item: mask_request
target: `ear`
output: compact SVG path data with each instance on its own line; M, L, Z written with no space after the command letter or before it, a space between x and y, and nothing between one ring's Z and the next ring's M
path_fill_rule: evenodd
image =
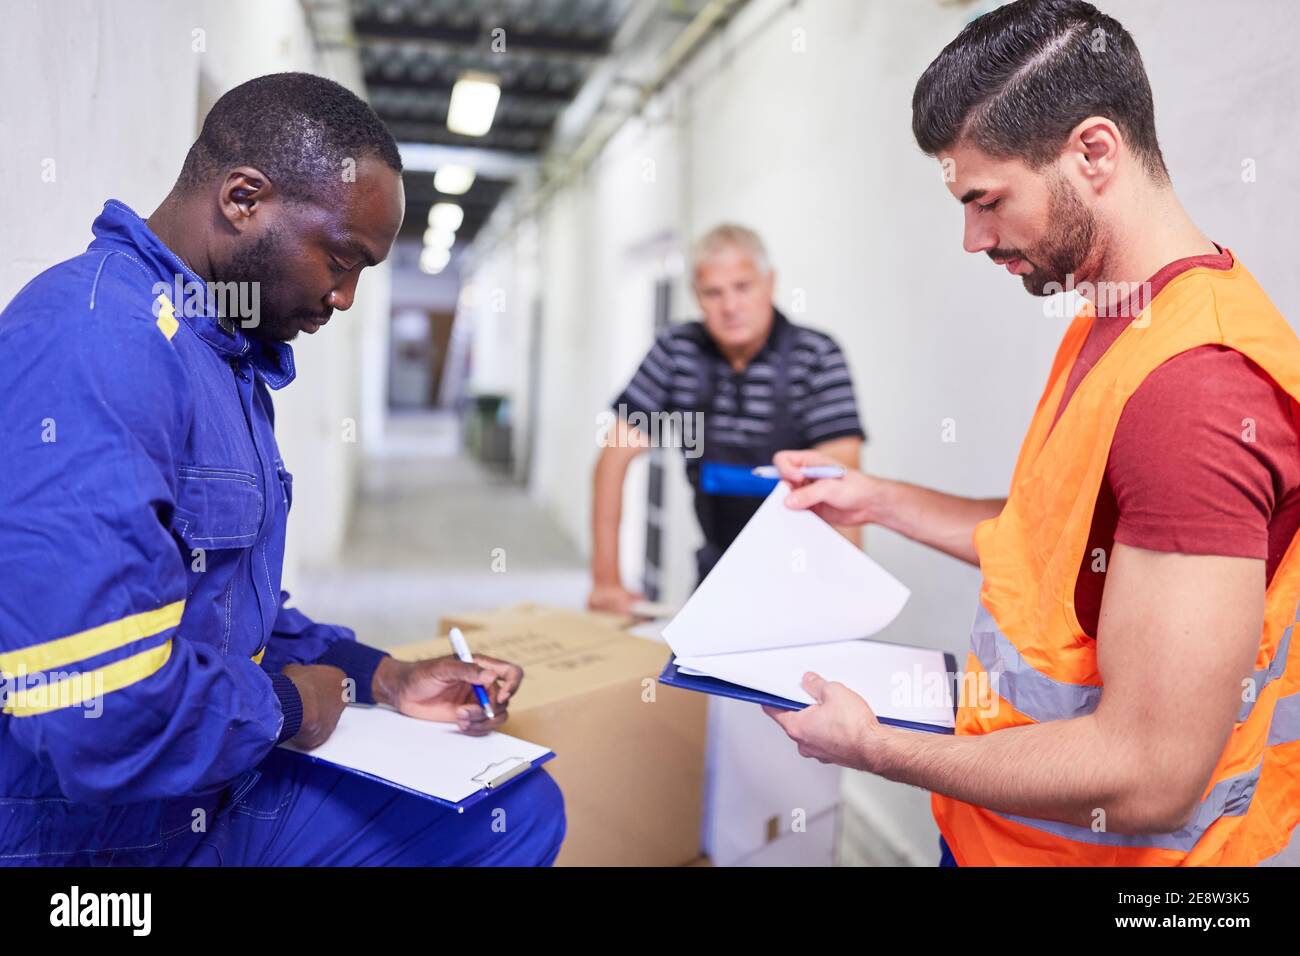
M219 206L223 217L237 231L242 232L254 223L254 217L260 212L260 208L273 194L273 187L268 177L252 166L241 166L230 170L222 181L219 197Z
M1071 132L1063 153L1068 172L1078 176L1090 184L1094 190L1100 191L1111 181L1117 170L1123 145L1122 133L1112 121L1104 117L1093 116L1079 123Z

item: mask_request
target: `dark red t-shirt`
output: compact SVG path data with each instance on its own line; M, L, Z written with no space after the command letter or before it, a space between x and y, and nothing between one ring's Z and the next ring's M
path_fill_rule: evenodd
M1098 548L1109 564L1114 542L1158 551L1263 558L1269 581L1300 525L1300 421L1294 402L1265 372L1239 352L1220 346L1201 346L1172 357L1149 374L1126 403L1114 435L1075 592L1076 610L1084 630L1095 638L1104 586L1104 571L1093 571ZM1137 311L1122 317L1098 316L1069 375L1057 417L1087 371L1093 367ZM1149 298L1181 272L1196 267L1227 269L1234 263L1230 251L1215 255L1194 256L1168 264L1150 279Z

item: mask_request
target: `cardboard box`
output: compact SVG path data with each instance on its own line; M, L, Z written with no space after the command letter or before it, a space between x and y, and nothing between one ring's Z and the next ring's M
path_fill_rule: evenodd
M525 680L511 704L504 732L554 749L557 757L545 765L564 793L568 828L557 866L678 866L699 858L707 699L702 695L656 683L669 652L666 646L630 635L616 624L624 619L530 605L483 613L448 615L439 631L461 626L474 652L516 662L525 669ZM451 654L449 641L442 637L394 649L394 656L406 660Z
M601 612L577 611L530 603L522 603L494 611L462 612L445 615L439 621L438 634L447 635L452 627L458 627L465 631L490 627L499 629L503 627L510 628L532 625L541 625L557 628L568 626L584 629L594 626L626 631L636 622L632 616Z

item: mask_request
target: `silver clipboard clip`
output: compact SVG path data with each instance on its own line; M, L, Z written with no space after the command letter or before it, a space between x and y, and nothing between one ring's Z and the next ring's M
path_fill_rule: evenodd
M488 765L481 773L471 778L475 782L480 783L484 789L494 789L531 768L533 764L529 760L517 757L511 757Z

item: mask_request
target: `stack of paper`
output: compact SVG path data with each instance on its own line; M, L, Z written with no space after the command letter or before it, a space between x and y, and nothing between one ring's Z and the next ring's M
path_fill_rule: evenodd
M804 673L812 670L829 680L841 682L862 696L881 719L952 728L953 710L948 661L943 651L865 640L895 620L911 594L905 586L813 513L785 507L789 486L783 482L774 489L701 585L663 632L680 675L708 677L771 695L777 704L796 705L813 703L800 684Z
M478 737L461 733L455 724L419 720L385 707L348 706L327 742L309 752L290 745L281 745L316 761L324 762L430 798L445 805L464 808L489 791L503 785L555 755L546 748L495 731Z

